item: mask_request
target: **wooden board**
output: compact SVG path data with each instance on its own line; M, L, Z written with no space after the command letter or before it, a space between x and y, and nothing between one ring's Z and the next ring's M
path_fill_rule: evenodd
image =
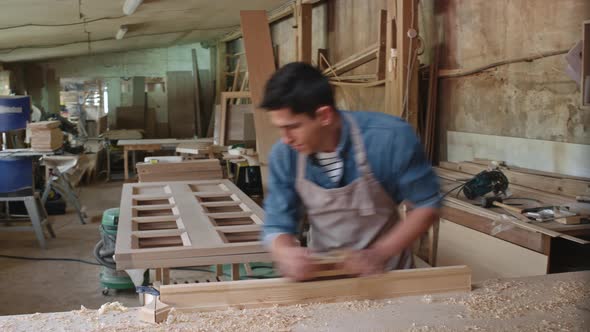
M38 130L49 129L58 128L60 125L60 121L39 121L41 122L36 122L28 123L27 126L32 130Z
M392 298L402 296L448 292L466 292L471 290L471 270L465 266L449 267L399 270L368 277L338 279L332 280L304 282L294 282L287 279L249 280L244 281L174 285L167 285L160 288L160 298L161 302L183 311L200 311L221 310L231 308L251 308L298 304L339 302L357 300Z
M581 79L582 83L580 88L581 90L581 106L587 109L590 109L590 20L583 21L582 30L582 37L583 43L582 60Z
M267 81L275 71L275 64L269 25L265 11L240 11L242 31L249 75L249 81L252 103L255 105L260 105L262 101L264 93L264 88ZM269 117L264 110L256 109L254 112L254 119L255 125L257 150L260 161L264 167L268 162L268 154L272 146L280 137L279 132L271 123Z
M297 4L297 39L298 43L297 48L298 61L307 62L305 63L312 64L312 59L312 4Z
M152 265L159 261L163 267L168 260L176 259L178 266L193 266L201 264L200 258L232 255L243 260L243 256L252 255L257 258L266 253L258 238L264 217L264 211L229 180L211 180L207 181L138 183L125 184L123 188L115 254L118 269L147 268L142 262L149 261Z
M440 223L439 234L438 259L437 266L467 265L472 270L474 282L480 282L488 279L542 275L547 273L548 261L548 256L496 238L446 220L442 219Z
M139 182L151 182L174 181L185 181L206 180L223 179L223 173L219 160L215 159L205 159L203 160L198 160L178 162L150 163L140 163L136 164L137 171Z
M186 143L190 143L201 144L199 143L208 144L212 144L212 138L192 139L177 139L171 138L169 139L122 139L117 142L117 145L125 146L148 145L177 146Z
M168 111L168 123L170 130L170 136L177 138L186 138L195 136L195 112L194 81L191 71L172 71L167 73L167 81Z
M116 129L145 129L145 121L144 106L132 106L130 107L116 107Z

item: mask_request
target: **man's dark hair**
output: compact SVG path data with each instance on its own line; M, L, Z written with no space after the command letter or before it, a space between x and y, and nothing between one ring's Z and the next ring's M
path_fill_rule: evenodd
M315 110L322 106L330 106L334 107L334 99L332 90L328 80L321 72L309 64L301 62L293 62L282 67L273 74L265 86L264 98L260 106L262 108L271 111L285 108L289 108L293 113L297 114L306 113L311 117L315 117Z

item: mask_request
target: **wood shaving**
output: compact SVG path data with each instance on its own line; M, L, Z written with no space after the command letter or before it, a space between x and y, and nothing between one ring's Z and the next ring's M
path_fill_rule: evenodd
M117 301L115 302L108 302L104 304L98 309L97 313L99 316L109 312L126 312L128 309L119 302Z

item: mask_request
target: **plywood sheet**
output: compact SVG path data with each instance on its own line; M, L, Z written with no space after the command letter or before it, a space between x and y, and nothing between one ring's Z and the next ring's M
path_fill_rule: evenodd
M237 261L249 255L258 258L266 252L259 240L259 235L264 216L263 210L232 183L228 180L210 180L204 181L137 183L125 184L123 189L115 255L118 269L146 268L145 261L166 266L168 260L176 260L177 266L191 266L200 265L210 261L211 256L235 257Z
M494 278L521 277L547 274L548 256L536 252L454 223L444 219L440 221L437 266L450 266L462 264L469 266L472 270L474 283Z
M170 136L177 138L187 138L195 136L195 112L194 81L191 71L169 71L167 75L168 114L168 122L170 130Z
M252 103L258 106L262 101L266 83L275 70L275 64L269 25L265 11L241 11L241 23L249 75L249 81ZM277 129L272 126L268 116L264 110L258 109L254 111L254 117L257 145L257 150L260 162L264 164L268 163L268 154L272 146L279 138L279 133Z

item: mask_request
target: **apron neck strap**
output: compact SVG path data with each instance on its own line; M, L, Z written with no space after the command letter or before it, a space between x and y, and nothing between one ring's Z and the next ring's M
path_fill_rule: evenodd
M354 150L355 158L359 171L362 175L366 175L370 173L370 172L367 160L365 148L360 131L356 122L353 117L349 114L343 113L350 126L350 133Z
M355 160L358 168L361 175L366 175L370 173L365 150L364 144L361 136L360 131L353 117L348 114L342 113L350 125L350 133L352 141L354 153ZM297 179L305 179L305 169L307 157L300 153L298 153L297 166Z

